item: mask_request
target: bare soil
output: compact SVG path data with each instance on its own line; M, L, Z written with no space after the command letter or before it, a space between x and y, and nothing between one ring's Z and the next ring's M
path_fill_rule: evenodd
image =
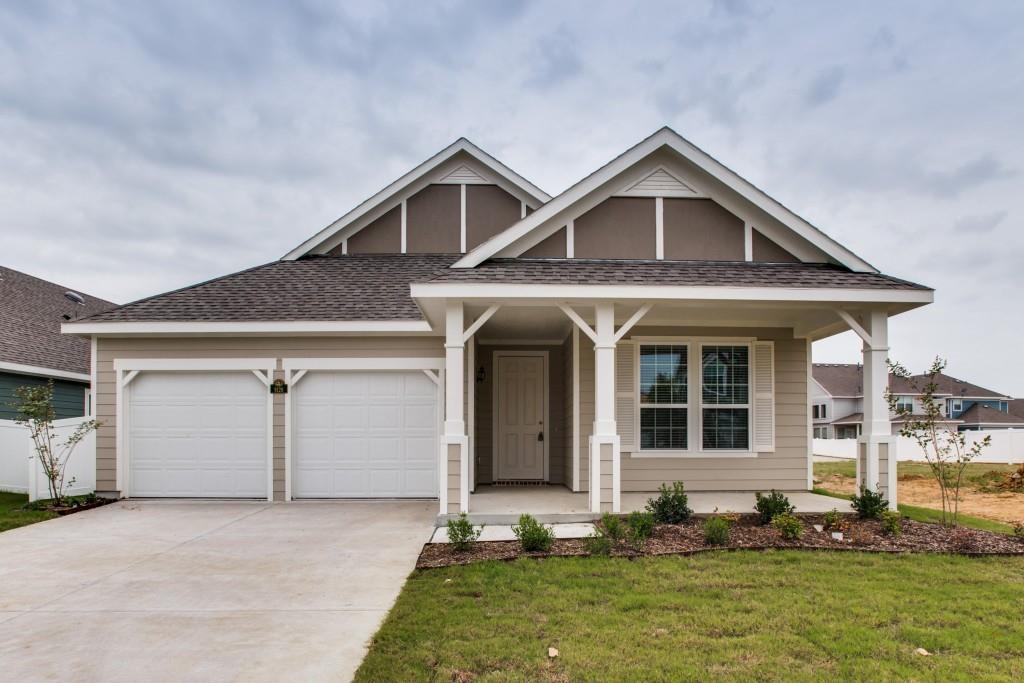
M959 511L966 514L1011 524L1024 520L1024 493L1012 492L983 492L967 484L961 487ZM933 479L916 475L900 476L898 483L898 502L910 505L941 510L941 497L938 485ZM852 494L856 492L855 478L838 475L828 475L818 480L817 486L837 493Z
M677 525L658 525L639 553L621 545L613 550L612 555L630 557L687 554L719 549L770 549L851 550L896 553L925 552L976 555L1024 555L1024 539L968 528L949 529L939 525L902 520L902 534L895 536L885 534L878 520L859 520L849 516L844 521L843 540L833 539L829 530L817 532L812 525L824 525L821 515L799 515L806 527L800 539L785 540L774 527L760 525L757 515L744 515L731 525L728 544L721 546L708 546L704 544L703 519L692 519ZM587 543L582 539L555 540L550 552L524 553L516 541L473 543L469 550L457 551L449 544L425 544L417 563L417 569L466 564L489 560L511 560L520 557L588 556Z

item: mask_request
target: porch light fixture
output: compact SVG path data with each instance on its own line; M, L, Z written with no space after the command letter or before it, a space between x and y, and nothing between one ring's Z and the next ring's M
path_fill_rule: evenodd
M486 372L484 366L481 365L478 369L475 376L477 384L485 382L486 377Z

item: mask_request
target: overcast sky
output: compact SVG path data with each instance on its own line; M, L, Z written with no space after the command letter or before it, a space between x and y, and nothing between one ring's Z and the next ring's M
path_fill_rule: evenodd
M641 3L632 11L622 3L481 2L411 3L243 2L49 3L35 1L0 3L0 229L3 264L119 303L273 260L462 134L554 195L663 125L671 126L885 272L936 287L936 304L891 320L891 354L918 370L937 354L950 359L950 373L1010 394L1024 395L1021 347L1024 276L1024 3L1018 2L780 2ZM849 333L815 345L815 361L858 362L860 342Z

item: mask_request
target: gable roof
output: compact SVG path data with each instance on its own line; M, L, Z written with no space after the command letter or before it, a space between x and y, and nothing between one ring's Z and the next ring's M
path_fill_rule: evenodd
M60 334L63 314L78 317L109 309L116 304L81 293L85 304L78 304L68 300L64 295L68 288L0 265L0 299L3 303L3 314L0 318L0 370L69 378L87 381L90 368L90 341Z
M863 367L859 364L822 364L814 363L812 370L813 377L832 397L859 397L863 395ZM995 398L1007 398L1000 393L940 372L935 378L936 394L943 396L974 398L988 397ZM889 375L889 388L894 394L919 395L928 381L927 375L921 374L905 378Z
M1024 417L1001 411L991 407L976 403L966 410L960 416L960 420L966 424L973 425L997 424L1008 425L1024 425Z
M535 211L474 249L454 264L455 269L475 267L492 257L518 255L505 252L546 223L559 218L561 214L638 163L663 149L669 149L713 178L823 252L837 263L855 271L866 272L879 272L873 266L777 201L668 127L664 127L578 182ZM615 194L618 190L610 190L609 194Z
M504 164L468 140L463 136L349 211L283 256L284 260L292 260L313 252L345 228L385 206L390 209L392 204L406 190L456 157L470 159L482 165L496 176L507 189L513 189L533 199L533 204L538 206L551 199L549 195ZM468 166L456 162L439 180L447 182L460 182L477 183L486 180Z
M1018 399L1011 399L1008 403L1008 409L1010 414L1019 417L1024 418L1024 399L1016 398Z

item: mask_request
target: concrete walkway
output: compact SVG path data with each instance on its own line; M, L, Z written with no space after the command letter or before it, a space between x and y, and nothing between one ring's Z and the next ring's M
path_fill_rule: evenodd
M148 681L215 681L349 680L365 654L366 644L395 600L423 545L432 534L437 502L378 501L274 504L222 502L124 502L0 534L0 669L5 680Z

